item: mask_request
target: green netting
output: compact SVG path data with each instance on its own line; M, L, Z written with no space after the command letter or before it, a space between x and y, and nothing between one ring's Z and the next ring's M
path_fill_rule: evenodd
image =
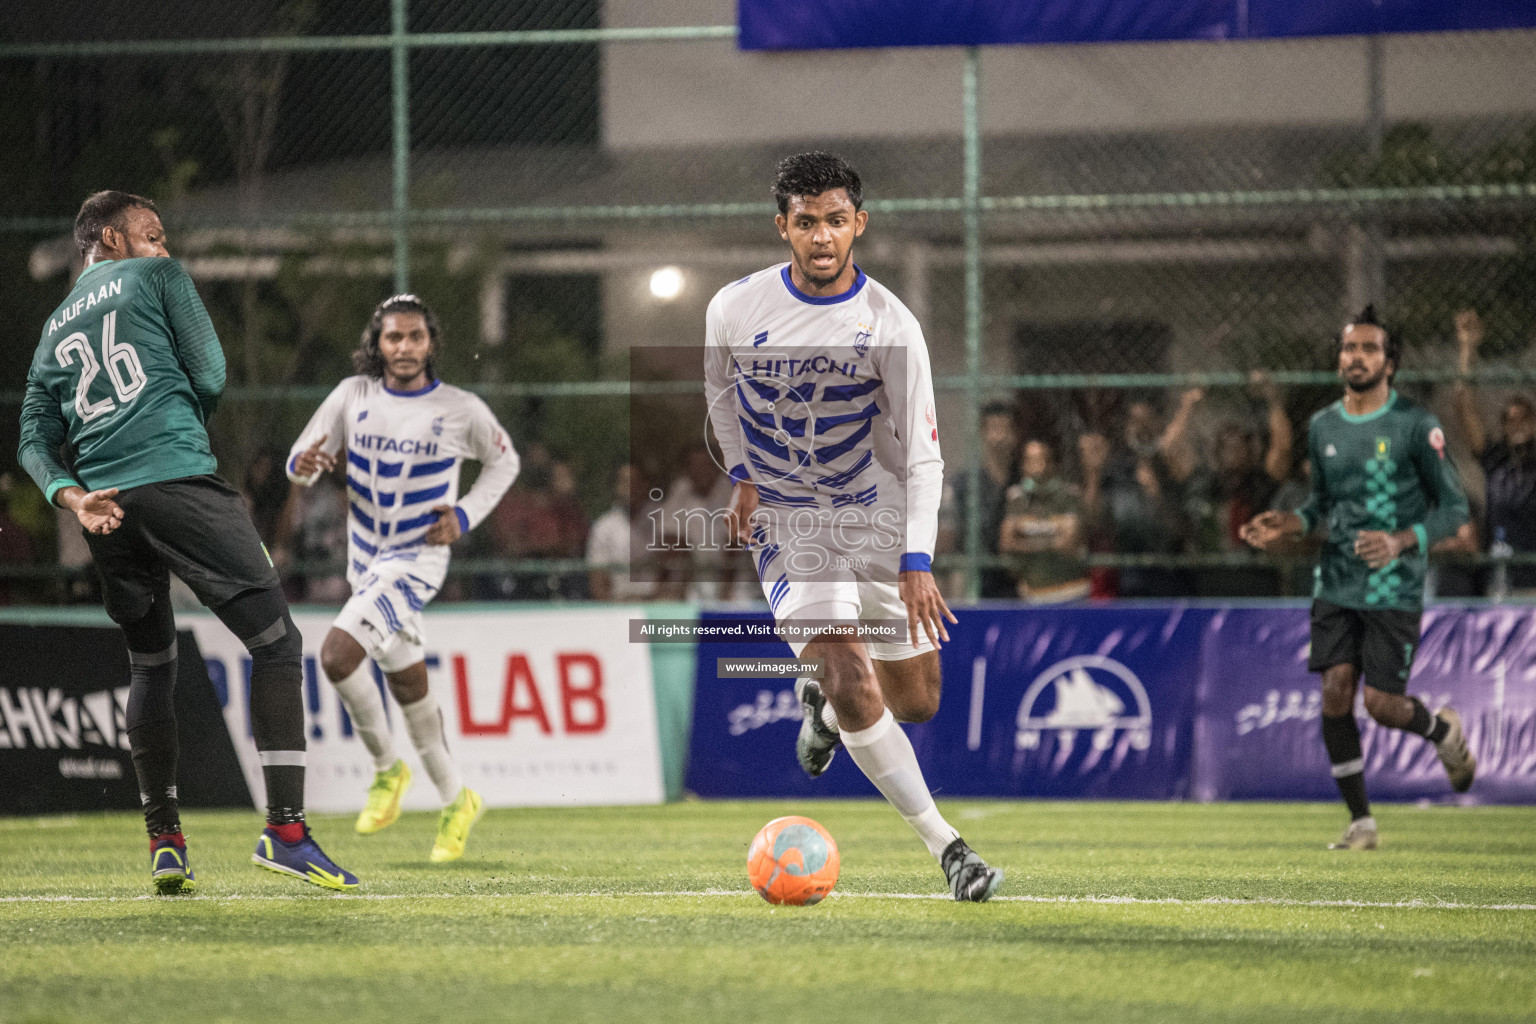
M859 250L864 269L894 288L922 320L932 349L951 476L989 465L978 429L984 402L1010 402L1017 440L1048 441L1070 483L1084 487L1083 436L1119 444L1137 402L1160 430L1197 387L1187 442L1202 470L1218 466L1227 437L1239 436L1261 462L1274 442L1266 373L1293 434L1292 479L1308 413L1335 397L1330 339L1348 313L1374 300L1403 331L1403 387L1439 412L1476 500L1482 485L1451 396L1458 376L1473 382L1486 422L1536 375L1536 101L1517 73L1536 53L1536 34L1515 32L1247 44L773 55L735 52L733 27L664 25L666 10L629 1L347 4L332 0L224 6L158 1L102 5L93 17L59 19L46 4L21 4L0 45L0 139L10 157L0 165L0 310L13 325L38 325L66 288L74 258L67 227L82 195L105 186L154 195L221 331L232 387L213 434L226 474L239 481L285 445L340 375L372 304L407 284L437 307L449 336L442 373L485 394L518 440L570 465L588 518L606 509L612 472L630 446L624 399L634 349L698 344L707 298L727 282L783 258L765 185L777 158L812 146L840 151L863 172L873 219ZM1101 568L1165 570L1181 593L1300 591L1306 583L1286 566L1258 567L1228 539L1193 483L1179 499L1180 536L1150 549L1092 536L1088 560ZM29 526L27 552L7 553L11 576L46 576L57 540L28 506L14 461L15 415L30 345L6 347L3 426L9 507ZM951 517L947 540L957 593L1007 583L981 515ZM512 572L499 558L540 558L476 542L462 563L467 579ZM1459 366L1454 316L1478 310L1486 336L1468 374ZM30 597L61 597L63 583L15 582ZM679 291L658 296L651 277L670 267ZM840 87L858 100L828 115Z

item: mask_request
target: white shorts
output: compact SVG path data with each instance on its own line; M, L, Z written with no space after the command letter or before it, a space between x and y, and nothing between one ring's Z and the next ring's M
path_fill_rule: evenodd
M424 607L438 591L440 580L436 583L415 574L419 567L414 561L385 559L375 563L356 585L352 595L332 625L356 639L381 670L388 673L401 671L424 660Z
M872 660L900 662L936 649L918 626L920 643L914 646L905 630L907 617L906 607L895 583L850 580L801 582L777 579L772 582L764 582L763 588L778 623L820 621L854 622L898 621L902 624L904 638L900 642L868 641L867 646ZM808 644L806 640L785 636L785 640L798 658Z

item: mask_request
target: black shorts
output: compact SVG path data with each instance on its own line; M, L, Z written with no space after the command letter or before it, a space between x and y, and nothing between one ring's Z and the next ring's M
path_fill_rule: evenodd
M136 622L146 614L157 595L168 592L168 573L175 573L208 608L218 608L244 592L279 587L280 581L239 493L216 475L203 475L137 486L120 492L116 499L125 514L119 528L106 535L84 533L102 581L105 607L110 617L119 624Z
M1311 606L1311 643L1308 665L1310 671L1321 672L1335 665L1348 664L1360 670L1367 686L1389 693L1404 695L1420 637L1420 611L1392 609L1362 610L1342 607L1317 598Z

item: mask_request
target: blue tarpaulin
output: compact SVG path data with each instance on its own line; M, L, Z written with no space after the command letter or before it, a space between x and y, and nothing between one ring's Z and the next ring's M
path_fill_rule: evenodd
M1258 39L1309 36L1479 30L1536 27L1536 3L1528 0L1159 0L809 0L738 0L739 45L744 49L807 49L908 46L1092 43L1182 40Z

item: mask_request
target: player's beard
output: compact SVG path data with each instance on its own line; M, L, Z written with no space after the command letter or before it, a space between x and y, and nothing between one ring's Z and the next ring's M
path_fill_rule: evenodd
M832 283L842 274L847 267L851 259L851 248L830 272L822 276L817 275L808 259L804 261L799 261L799 268L803 276L811 283L819 287L823 287Z
M1385 365L1378 373L1359 380L1353 379L1346 373L1344 377L1344 382L1347 389L1357 393L1369 392L1378 386L1387 376L1388 370Z

